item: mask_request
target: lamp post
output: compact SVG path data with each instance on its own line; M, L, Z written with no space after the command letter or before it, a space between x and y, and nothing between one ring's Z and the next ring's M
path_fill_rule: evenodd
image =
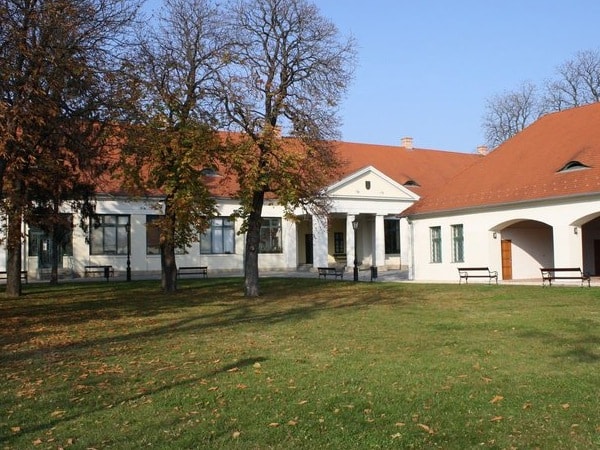
M354 232L354 266L353 277L354 281L358 281L358 266L357 245L357 231L359 226L359 222L356 218L352 221L352 225Z
M129 221L126 226L127 238L127 258L126 277L126 281L131 281L131 271L130 250L130 245L131 241L130 237L131 227L131 219L129 219Z

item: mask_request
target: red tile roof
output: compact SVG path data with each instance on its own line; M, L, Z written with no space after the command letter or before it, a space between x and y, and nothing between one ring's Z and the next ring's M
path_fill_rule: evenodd
M398 146L392 146L338 142L336 147L341 159L346 162L342 175L346 176L368 166L372 166L400 184L405 185L409 189L420 195L443 185L459 172L470 166L482 157L479 155L417 148L409 149ZM412 182L417 185L411 186Z
M414 215L520 202L594 193L600 193L600 102L544 116L517 135L508 140L487 156L460 173L441 188L428 192L426 196L406 211L403 215ZM560 170L573 160L589 167L567 171Z
M403 186L408 182L413 182L407 188L420 195L445 183L457 173L481 158L479 155L414 148L410 149L399 146L390 146L343 142L335 142L334 147L341 161L340 178L331 180L330 185L353 173L368 166L372 166ZM217 168L218 175L203 177L213 196L224 198L234 198L239 187L236 179L222 168ZM110 180L105 180L101 183L104 188L102 192L117 195L124 195L124 190L119 180L114 178ZM224 140L229 134L222 133ZM154 191L154 195L160 194Z
M335 149L342 163L340 174L340 179L331 180L331 184L335 183L357 171L371 165L401 185L411 181L417 185L406 185L406 187L419 195L444 184L455 175L482 157L479 155L423 149L408 149L398 146L390 146L343 142L335 142ZM213 194L218 197L233 197L238 186L236 182L230 177L215 177L206 180Z

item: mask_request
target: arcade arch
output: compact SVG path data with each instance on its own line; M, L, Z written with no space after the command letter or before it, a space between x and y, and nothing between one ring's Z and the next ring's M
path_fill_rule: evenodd
M502 267L502 280L539 278L540 274L539 267L553 267L554 260L553 227L543 222L527 219L515 219L497 225L490 230L498 236L500 248L500 267Z

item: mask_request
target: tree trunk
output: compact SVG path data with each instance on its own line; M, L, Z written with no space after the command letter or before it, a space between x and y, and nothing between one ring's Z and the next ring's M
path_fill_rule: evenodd
M51 265L50 284L58 284L59 247L57 236L59 233L55 232L58 225L53 224L50 236L51 250L50 248Z
M168 198L165 204L165 214L168 219L168 224L161 232L161 281L163 292L170 293L176 292L177 288L177 272L175 250L175 234L176 218L172 210L170 199Z
M175 252L175 248L172 240L166 240L161 246L161 283L163 291L167 293L174 293L177 289L177 272Z
M21 268L22 264L21 247L21 230L22 222L20 213L16 212L11 208L8 214L7 252L7 271L6 296L10 298L17 298L21 296Z
M253 201L252 210L249 215L248 220L248 226L246 239L245 260L245 295L248 297L255 297L259 296L259 276L258 261L260 238L260 233L262 218L262 209L264 201L264 192L255 192L253 196Z

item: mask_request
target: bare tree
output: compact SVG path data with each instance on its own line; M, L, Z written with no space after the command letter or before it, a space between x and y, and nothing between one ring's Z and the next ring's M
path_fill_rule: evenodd
M271 193L288 212L301 205L324 206L320 194L339 164L329 140L338 137L338 105L351 80L355 61L355 44L352 38L342 38L336 26L321 15L317 7L306 0L240 0L228 6L231 12L228 33L232 41L230 61L226 71L221 71L221 83L218 93L222 102L224 118L232 129L242 132L242 139L232 144L227 157L240 183L239 196L242 205L239 213L243 220L246 233L245 260L245 294L252 297L259 295L258 276L258 257L261 247L262 212L266 194ZM293 136L293 141L280 137L281 132Z
M496 147L506 140L518 133L540 116L541 112L538 99L536 86L530 82L525 82L516 91L508 91L501 95L497 95L493 97L486 102L486 111L484 118L483 127L488 145L492 148Z
M600 50L588 50L577 53L574 58L567 61L558 66L556 70L556 77L545 82L542 92L531 82L524 83L516 90L492 97L486 103L482 126L484 130L488 145L493 148L497 146L520 131L543 114L555 111L559 111L600 101Z
M547 82L543 101L545 109L549 111L559 111L570 108L600 101L600 51L596 50L579 51L574 58L565 62L556 68L557 78Z
M125 90L120 82L119 69L120 55L126 41L128 26L133 23L139 4L138 0L0 0L0 199L3 212L8 216L7 247L7 296L18 296L21 292L20 276L21 262L22 221L44 207L48 211L57 211L58 204L87 194L90 182L105 168L106 133L104 126L109 125L119 116Z
M214 212L215 203L208 189L202 182L201 169L213 166L215 153L219 147L218 137L209 126L214 116L213 98L207 94L213 90L217 71L225 62L225 47L219 13L211 0L166 0L163 11L158 18L158 28L146 28L140 33L139 52L134 57L133 74L140 91L137 122L129 128L130 138L124 153L124 165L129 182L145 191L158 190L165 195L163 216L152 225L159 227L162 276L162 287L165 292L176 292L176 249L185 247L200 237Z

